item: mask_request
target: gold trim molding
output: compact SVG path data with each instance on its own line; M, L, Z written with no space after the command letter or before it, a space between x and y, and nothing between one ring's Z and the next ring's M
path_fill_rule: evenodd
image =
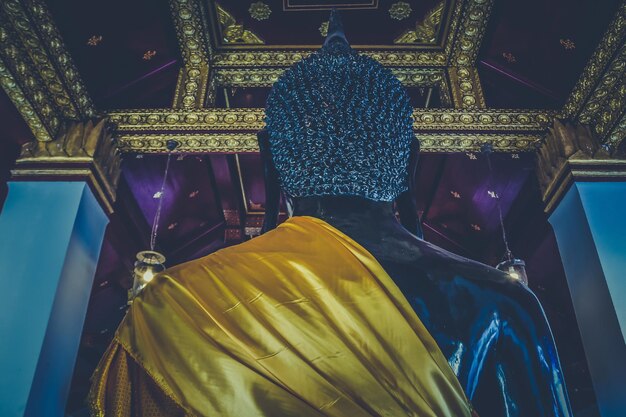
M475 64L492 8L494 0L466 0L454 43L451 48L449 75L451 80L452 94L455 107L469 109L486 107L481 84Z
M537 171L538 178L546 213L551 213L559 203L574 181L613 180L626 180L626 162L625 155L620 155L616 152L610 153L594 134L589 126L564 122L556 118L545 139L538 150Z
M614 149L619 148L624 142L625 135L624 119L626 115L626 0L619 7L617 14L611 23L599 45L594 52L561 112L560 117L591 126L594 134L601 142L607 144Z
M316 49L308 50L256 50L232 52L222 52L216 53L213 57L213 65L217 68L244 68L248 67L261 68L287 68L313 53ZM445 67L447 62L446 55L442 52L420 51L421 52L407 51L377 50L369 50L354 48L359 52L379 61L382 65L390 67Z
M190 108L199 108L204 106L209 80L211 48L208 37L202 23L202 18L206 16L200 0L169 0L173 20L184 65L179 74L173 101L173 107Z
M626 2L622 2L616 16L609 26L600 43L594 52L572 92L568 98L561 113L562 117L571 119L579 116L585 105L593 94L601 78L604 73L604 69L608 67L618 49L622 47L626 33Z
M116 126L116 132L123 134L142 131L146 132L161 131L167 132L178 131L236 131L249 130L255 132L264 128L264 108L236 108L230 109L216 108L214 109L201 109L194 111L167 109L146 109L114 111L109 112L110 119ZM504 109L482 110L430 109L415 108L413 114L415 132L444 130L461 132L466 131L482 131L496 133L507 131L527 131L535 133L546 132L554 114L546 111L530 110L510 110Z
M239 153L258 152L257 138L255 133L176 133L130 134L118 133L118 139L121 152L161 154L167 153L166 144L169 139L176 139L180 144L175 152L182 153L196 153L200 154L213 153ZM492 143L495 152L509 152L514 153L531 151L542 139L544 133L514 132L499 134L479 132L469 134L465 133L440 133L416 132L416 136L420 139L422 152L443 152L447 153L464 152L478 152L484 143Z
M55 140L46 142L37 141L24 144L20 156L12 173L14 179L25 179L86 180L107 212L112 214L120 172L121 155L107 119L101 119L97 121L77 122L69 122L65 123Z
M168 138L174 138L181 142L178 152L208 153L213 152L257 152L256 132L264 127L264 109L205 109L194 111L162 109L158 110L132 110L109 113L110 120L116 125L116 134L119 138L121 151L128 152L166 153L165 144ZM426 151L449 152L477 151L483 142L492 142L496 151L509 152L527 151L544 136L554 114L540 111L492 110L414 109L414 130L422 142L422 149Z

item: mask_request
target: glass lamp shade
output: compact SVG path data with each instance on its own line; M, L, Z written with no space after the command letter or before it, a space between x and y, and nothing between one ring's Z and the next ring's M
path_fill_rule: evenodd
M137 259L134 265L134 274L133 286L129 293L129 304L141 291L154 277L157 274L165 269L164 263L166 259L165 256L155 251L141 251L136 255Z
M528 285L528 281L526 272L525 267L525 263L522 259L512 258L503 261L496 266L497 269L507 273L511 277L520 281L525 285Z

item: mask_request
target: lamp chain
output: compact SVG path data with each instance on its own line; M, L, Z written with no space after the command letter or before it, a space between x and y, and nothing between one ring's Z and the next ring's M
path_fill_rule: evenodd
M493 151L491 144L484 144L481 150L486 157L489 171L489 175L490 187L495 194L496 204L499 216L500 228L501 226L502 239L505 246L505 256L507 260L512 260L512 253L510 250L505 228L504 223L499 193L495 189L495 183L492 164L490 155Z
M168 175L172 153L171 150L168 154L163 178L161 186L159 193L159 199L155 216L153 222L151 231L150 244L150 249L154 252L157 235L159 223L164 197L165 187Z

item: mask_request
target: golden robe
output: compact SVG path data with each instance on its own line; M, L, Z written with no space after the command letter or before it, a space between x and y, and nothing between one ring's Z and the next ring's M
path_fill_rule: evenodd
M133 303L94 375L90 401L95 416L172 416L179 415L233 417L279 416L318 417L371 417L375 416L468 417L472 415L471 408L458 381L439 348L401 292L376 260L359 244L321 220L310 217L294 217L263 236L170 269L156 277Z

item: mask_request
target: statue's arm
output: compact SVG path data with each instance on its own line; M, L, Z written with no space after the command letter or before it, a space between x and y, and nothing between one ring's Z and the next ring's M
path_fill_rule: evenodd
M521 286L514 285L511 298L502 308L502 319L500 336L494 354L492 365L494 379L500 390L500 396L506 408L505 416L534 417L572 417L564 381L553 337L543 310L534 294Z

